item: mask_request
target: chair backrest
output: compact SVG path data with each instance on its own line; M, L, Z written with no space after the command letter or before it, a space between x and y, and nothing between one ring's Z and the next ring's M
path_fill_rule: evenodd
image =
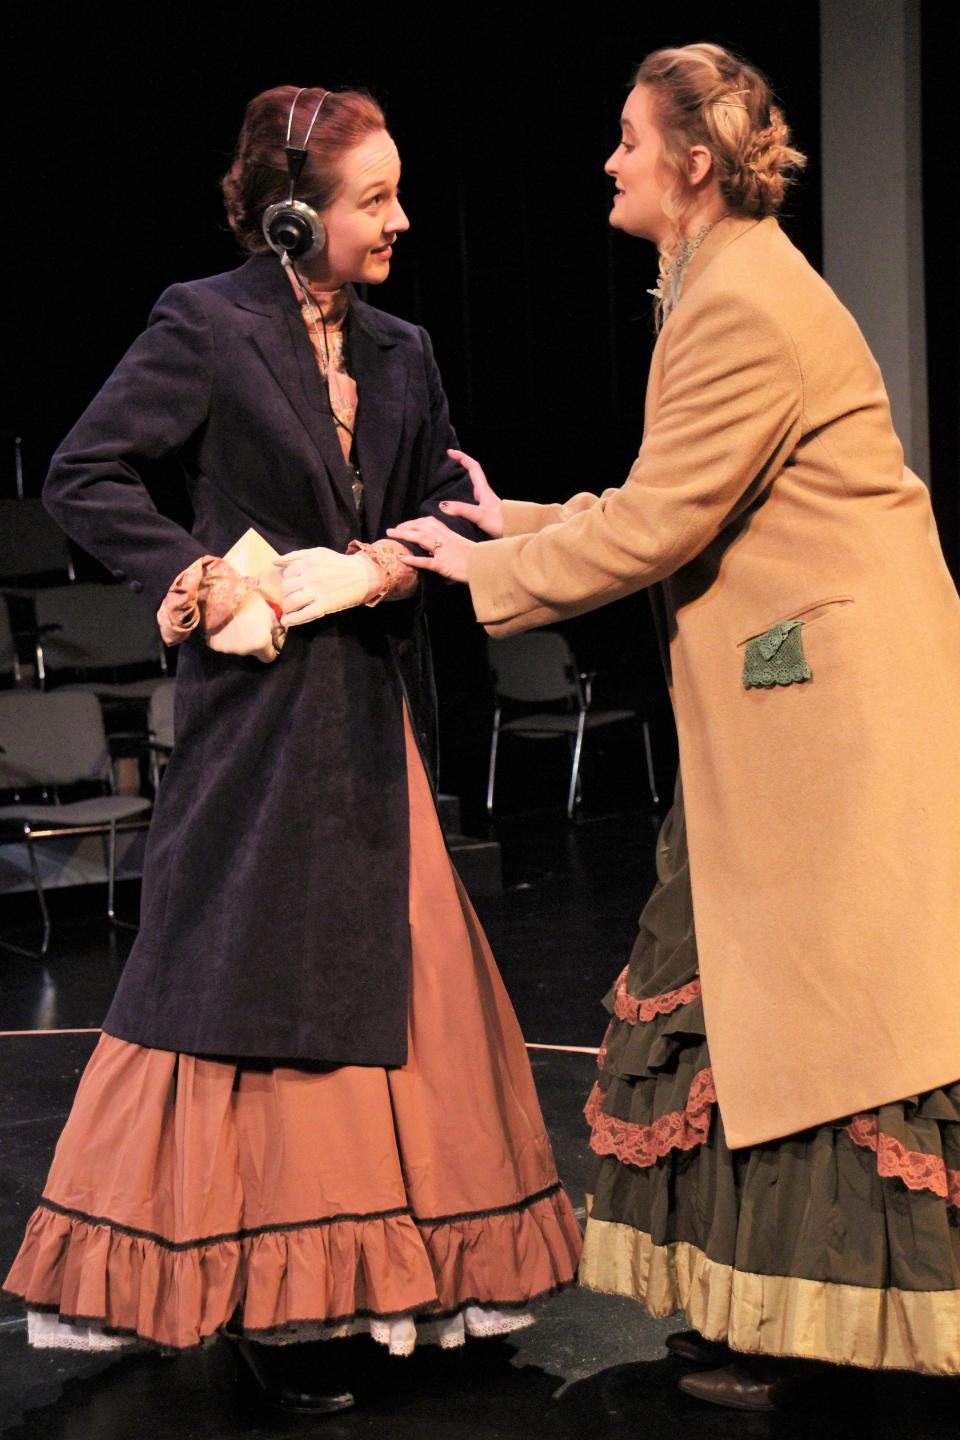
M0 788L11 789L29 786L69 784L81 780L103 781L110 776L110 760L99 701L90 692L61 690L48 693L31 690L0 692Z
M67 538L37 497L18 498L0 497L0 578L9 582L37 576L57 573L73 578L73 566Z
M5 599L0 595L0 676L18 677L19 669L16 646L10 622L8 607Z
M497 693L506 698L518 701L533 702L580 701L580 694L574 657L566 638L554 631L532 631L488 644L489 663Z
M83 583L38 590L34 593L35 615L41 634L45 671L61 669L104 669L140 664L161 664L161 642L156 619L150 604L125 586ZM46 634L41 631L46 624L59 627Z
M174 743L174 710L176 682L173 678L159 683L152 693L149 705L149 728L151 736L157 744L172 748Z

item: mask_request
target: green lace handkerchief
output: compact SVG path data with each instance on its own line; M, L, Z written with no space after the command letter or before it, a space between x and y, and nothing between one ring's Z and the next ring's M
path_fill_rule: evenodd
M796 618L782 622L746 643L743 673L743 688L768 687L806 682L813 677L803 653L801 634L804 622Z

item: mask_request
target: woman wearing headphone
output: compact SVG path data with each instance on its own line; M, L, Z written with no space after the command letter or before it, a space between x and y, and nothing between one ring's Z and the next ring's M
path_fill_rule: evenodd
M960 602L941 555L926 487L904 467L880 373L853 319L783 234L774 217L799 156L761 75L715 45L657 51L642 63L622 113L622 139L605 166L615 185L611 224L660 248L659 337L650 369L643 446L623 486L556 506L500 502L471 461L478 504L448 506L499 538L478 547L425 517L390 532L436 553L402 562L468 581L478 617L495 637L564 618L651 586L662 631L678 728L683 786L657 846L658 886L643 914L635 951L607 1000L612 1016L588 1113L597 1162L580 1279L590 1287L638 1296L656 1316L683 1311L693 1329L670 1339L673 1353L704 1370L681 1379L688 1394L741 1409L770 1410L782 1396L780 1356L939 1374L960 1374L960 749Z
M382 283L407 220L398 198L400 159L379 107L366 95L280 86L252 100L223 189L230 224L250 258L236 271L168 289L139 337L54 457L44 499L75 540L156 605L164 640L179 645L175 746L150 827L139 932L7 1287L27 1300L33 1344L101 1348L136 1340L180 1350L226 1328L271 1398L298 1408L329 1411L351 1403L333 1347L305 1343L368 1330L394 1353L408 1354L419 1336L449 1346L530 1323L529 1303L572 1280L580 1233L558 1181L515 1016L441 838L432 789L435 743L432 678L418 582L385 529L470 493L427 333L359 301L350 285ZM143 481L186 483L196 518L189 532L153 506Z

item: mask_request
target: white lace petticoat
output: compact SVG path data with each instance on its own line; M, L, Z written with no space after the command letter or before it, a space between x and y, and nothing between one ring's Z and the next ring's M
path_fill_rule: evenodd
M411 1315L390 1319L358 1319L333 1327L306 1322L269 1335L253 1337L261 1344L286 1345L324 1339L337 1339L367 1332L376 1343L386 1347L391 1355L406 1356L412 1354L417 1344L437 1344L442 1350L462 1347L468 1336L478 1338L502 1335L528 1327L534 1323L534 1316L526 1311L510 1313L468 1305L453 1315L436 1320L416 1319ZM157 1349L152 1343L135 1337L112 1334L95 1324L73 1324L61 1320L58 1315L30 1309L28 1313L28 1341L32 1347L40 1349L58 1348L92 1352Z

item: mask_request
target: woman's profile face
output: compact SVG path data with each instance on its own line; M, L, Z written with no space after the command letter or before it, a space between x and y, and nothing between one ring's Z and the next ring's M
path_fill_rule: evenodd
M637 85L630 93L622 111L620 143L604 165L605 172L614 179L616 188L609 220L611 225L631 235L661 243L670 236L670 224L663 210L663 201L671 186L663 160L661 134L656 123L652 93L647 86Z
M340 166L341 186L336 198L321 215L327 237L325 249L303 269L313 279L337 289L348 282L377 284L385 280L389 273L393 240L409 228L409 222L399 202L400 158L394 141L385 128L374 132L363 141L345 152Z

